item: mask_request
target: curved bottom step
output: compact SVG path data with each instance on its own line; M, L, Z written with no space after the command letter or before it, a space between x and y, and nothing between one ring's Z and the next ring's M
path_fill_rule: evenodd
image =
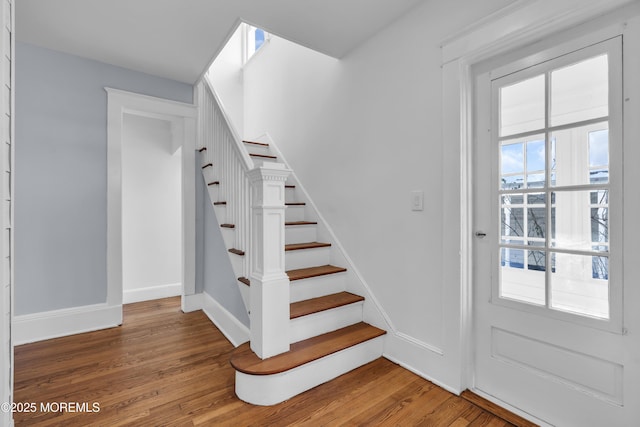
M289 352L262 361L249 350L247 343L234 351L231 362L236 370L235 390L238 397L248 403L265 406L277 404L303 392L333 379L382 356L385 331L363 323L358 324L292 344Z

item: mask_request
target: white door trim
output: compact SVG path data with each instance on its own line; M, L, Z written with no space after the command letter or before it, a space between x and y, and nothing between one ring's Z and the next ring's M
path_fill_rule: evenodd
M444 285L446 306L459 307L459 311L451 310L447 324L460 326L459 335L452 337L445 347L449 353L460 361L460 383L455 385L460 391L473 386L473 374L472 287L472 244L473 226L472 186L473 100L472 66L489 59L546 38L550 34L563 31L622 7L637 8L639 4L632 0L569 0L561 2L553 0L520 0L442 42L443 126L443 161L444 169L442 183L450 189L452 185L460 190L457 199L455 193L443 202L442 229L451 230L450 239L443 239L443 254L459 254L459 258L452 256L445 262L443 276L453 283ZM625 11L614 12L617 18L624 15Z
M182 295L184 300L186 296L195 294L195 149L197 108L193 105L105 87L108 96L107 141L107 267L107 306L121 306L123 301L122 244L122 145L123 117L124 113L170 121L174 148L182 144Z

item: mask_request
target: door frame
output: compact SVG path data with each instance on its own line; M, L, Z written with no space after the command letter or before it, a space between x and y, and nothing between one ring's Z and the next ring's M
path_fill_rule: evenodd
M172 146L176 148L182 145L182 233L182 305L184 311L187 297L195 294L195 152L197 107L194 105L140 94L106 87L108 102L107 127L107 307L121 307L123 299L122 238L122 157L123 123L124 113L167 121L171 124ZM120 320L122 324L122 310L120 310Z
M481 62L502 56L521 48L539 42L538 50L551 47L548 36L563 32L568 39L591 33L596 39L600 33L609 34L612 27L617 27L618 34L623 31L625 17L640 14L640 5L629 0L598 0L587 3L578 1L558 2L547 0L530 1L518 1L442 42L443 126L443 161L444 169L442 181L453 195L444 203L442 221L443 229L452 230L450 239L443 239L443 253L461 255L445 262L443 276L454 283L446 286L445 299L450 301L461 310L450 314L451 320L459 323L460 333L458 342L450 344L449 348L454 349L460 364L460 381L457 385L460 391L474 387L474 373L473 290L473 210L472 199L474 120L474 78L472 67ZM495 400L498 404L530 420L530 415ZM451 184L458 187L459 193L451 192Z

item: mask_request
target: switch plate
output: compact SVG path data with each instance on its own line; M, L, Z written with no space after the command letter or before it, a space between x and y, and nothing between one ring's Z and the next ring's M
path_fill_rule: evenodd
M424 209L424 192L419 190L415 190L417 191L411 191L410 196L411 194L411 210L414 211L423 211Z

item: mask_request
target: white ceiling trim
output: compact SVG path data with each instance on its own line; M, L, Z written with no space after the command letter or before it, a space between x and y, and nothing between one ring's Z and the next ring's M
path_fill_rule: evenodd
M638 0L567 0L563 1L553 0L518 0L517 2L502 9L442 42L442 63L446 64L464 57L471 61L470 55L477 56L483 56L488 49L496 49L497 44L504 44L503 48L509 46L516 46L532 38L531 34L548 34L587 21L607 12L637 1Z

